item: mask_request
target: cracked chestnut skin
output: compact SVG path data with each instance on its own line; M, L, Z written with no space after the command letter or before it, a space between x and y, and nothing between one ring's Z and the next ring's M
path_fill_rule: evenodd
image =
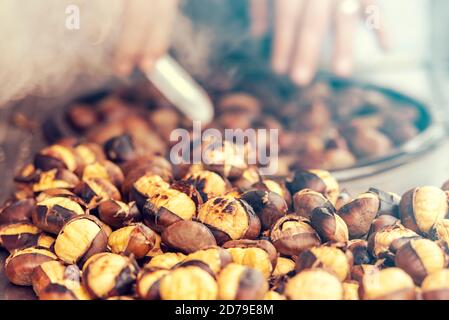
M262 273L255 269L239 264L231 263L221 271L217 278L218 288L218 298L228 300L262 300L268 291L268 282Z
M349 239L349 233L348 228L346 224L342 218L338 215L332 205L328 206L318 207L313 210L311 218L311 223L312 227L316 230L323 242L347 242Z
M284 293L288 299L293 300L342 300L344 294L343 285L335 275L323 269L318 268L316 269L311 269L305 270L297 274L288 280L285 286L285 291Z
M112 253L105 253L107 252L97 254L89 258L83 266L82 281L83 285L92 297L96 298L105 299L114 296L126 295L130 292L137 277L138 270L138 266L134 259Z
M116 230L109 235L108 242L108 246L113 253L129 256L133 255L136 259L140 259L146 256L150 250L152 250L156 244L156 233L142 223L137 223Z
M190 173L183 179L188 182L189 182L197 189L201 196L204 202L211 198L225 194L228 188L228 183L218 174L214 172L205 170L201 170L199 171Z
M315 170L301 171L295 171L293 178L288 183L288 187L291 193L294 194L304 189L310 189L314 191L318 192L324 195L333 204L335 204L338 198L340 192L338 183L330 174L329 172L322 170Z
M200 261L206 264L213 273L213 274L217 274L227 265L232 262L232 257L230 253L225 249L221 247L216 246L196 251L186 256L181 263L193 261Z
M213 233L204 224L194 221L178 221L166 228L161 235L163 243L169 247L180 251L186 254L192 253L215 245L217 244Z
M95 254L106 251L108 238L101 222L93 216L89 215L83 215L74 218L68 222L65 225L57 236L54 247L55 252L59 259L70 264L74 264L83 265L85 261Z
M299 191L293 195L293 203L294 209L296 214L305 218L310 219L314 210L319 207L325 207L323 206L333 207L332 204L325 196L318 192L314 191L310 189L304 189Z
M215 281L214 277L200 267L192 265L176 268L161 278L159 282L159 295L162 300L214 300L217 298L218 290L217 282Z
M379 199L380 204L379 206L378 215L381 216L385 215L392 216L398 218L399 216L399 206L401 199L401 197L396 194L388 192L383 191L379 189L374 188L370 188L369 191L377 195Z
M146 200L145 204L143 205L142 212L144 223L157 232L161 233L169 226L179 221L193 219L197 213L197 204L191 199L189 195L174 188L161 188L156 190L152 196Z
M73 149L62 145L55 144L47 147L43 149L35 156L34 161L34 166L38 169L40 169L44 171L48 171L54 169L66 169L73 172L75 171L78 165Z
M5 274L8 279L13 283L17 285L24 286L28 286L32 285L32 276L34 269L43 263L48 261L57 260L56 255L47 249L40 247L31 247L20 250L17 250L8 257L5 263Z
M410 238L418 236L415 232L411 230L406 228L400 224L394 224L394 225L386 227L374 233L372 233L368 239L368 247L371 254L376 258L383 258L388 257L392 254L390 250L392 243L396 240L404 238Z
M352 265L352 253L350 258L341 250L334 247L323 246L319 247L315 247L301 253L297 260L295 269L297 273L299 273L304 270L314 268L323 268L332 271L340 281L344 281L350 276L350 272Z
M146 200L150 198L162 190L169 189L169 184L162 176L149 172L143 175L142 175L135 179L135 180L130 188L129 195L130 200L135 201L141 211L146 201Z
M294 215L288 215L276 221L270 232L270 239L274 246L280 254L290 256L297 255L301 252L315 246L320 246L321 241L316 231L311 226L309 221L301 217Z
M99 217L102 221L108 225L113 228L119 228L124 227L133 223L140 222L142 219L141 214L134 202L127 204L123 202L115 200L109 199L110 200L103 201L96 207L90 210L90 213L95 215Z
M366 300L416 300L415 286L411 277L406 272L399 268L388 268L383 270L373 269L364 274L359 286L359 295L361 299Z
M78 185L80 181L76 174L66 169L51 169L51 170L39 173L37 181L32 184L32 191L36 193L44 191L51 189L72 189Z
M395 265L408 273L417 285L421 285L422 282L428 275L443 269L447 266L447 263L445 255L442 249L433 241L426 239L413 239L401 246L398 250L395 256Z
M117 187L113 185L111 181L101 178L90 178L81 182L75 187L74 192L90 206L88 207L94 207L102 201L111 199L121 201L121 195Z
M403 195L400 204L400 210L401 220L404 226L422 235L427 235L435 224L446 216L448 211L448 200L446 193L442 190L438 188L429 186L411 189Z
M68 221L77 216L85 214L84 209L77 202L65 197L53 197L37 203L36 207L32 214L33 222L36 226L45 231L56 235Z
M371 225L370 230L368 234L368 236L387 227L392 226L396 224L400 224L400 220L390 215L382 215L375 219L374 219Z
M378 212L380 204L379 199L377 195L371 192L360 194L357 198L345 205L338 211L338 215L344 220L347 226L349 231L349 235L351 239L360 238L364 237L369 231L372 222L375 218Z
M123 173L119 166L110 161L104 160L85 165L85 166L81 167L79 175L83 181L92 178L102 178L108 180L113 183L116 187L120 188L125 178Z
M254 239L259 236L261 228L261 223L254 211L246 202L229 195L226 195L210 199L199 208L198 215L198 220L207 226L213 232L218 244L222 244L227 241L231 240L246 239Z
M271 228L274 223L280 218L286 215L288 208L287 204L283 198L278 194L273 192L260 190L251 190L253 191L248 191L242 194L240 198L248 203L253 209L256 214L259 218L261 222L262 226L262 230L266 230Z
M162 253L153 257L152 258L148 263L144 265L144 269L165 269L167 270L172 268L179 263L184 261L186 259L186 255L182 254L183 253L169 252L165 252L167 253Z
M226 249L231 255L234 263L242 264L260 271L266 278L270 277L276 266L278 254L275 247L267 240L233 240L225 243L222 247Z
M58 284L62 286L75 288L81 286L81 273L79 268L75 265L67 265L60 261L51 261L45 262L37 267L33 270L32 279L32 283L33 289L37 296L39 297L41 293L51 284Z
M368 249L368 243L366 240L356 239L358 240L353 240L348 242L347 246L347 250L348 250L352 253L353 257L353 261L354 265L358 265L369 264L374 261L374 259L370 253Z
M25 199L17 200L11 203L7 203L4 207L0 209L0 225L16 223L23 222L31 222L31 215L35 205L36 201L30 197Z
M0 243L2 247L11 252L20 249L37 245L41 232L38 228L30 223L14 223L16 224L11 224L0 226Z
M136 286L136 292L139 298L146 300L161 300L159 289L160 291L160 280L165 276L170 273L170 270L153 268L145 268L140 271L137 277Z
M62 283L51 283L42 290L39 295L39 300L55 300L59 301L64 300L90 300L92 299L88 292L82 285L76 286L68 286Z

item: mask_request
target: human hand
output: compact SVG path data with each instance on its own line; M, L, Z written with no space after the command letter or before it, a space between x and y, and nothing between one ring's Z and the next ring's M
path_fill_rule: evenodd
M179 0L126 0L124 10L123 23L114 59L114 67L117 74L122 75L128 75L136 66L145 71L150 71L158 58L165 54L169 46L171 31L177 12Z
M329 30L333 33L334 42L333 46L332 69L338 76L347 76L351 74L353 67L353 51L358 19L367 13L369 8L377 7L376 0L274 0L274 36L272 52L272 66L274 71L280 74L289 73L293 81L300 85L306 85L312 80L316 72L323 41ZM252 34L257 37L262 35L269 30L268 0L251 0ZM387 49L387 39L382 23L372 28L376 35L378 43L383 49Z

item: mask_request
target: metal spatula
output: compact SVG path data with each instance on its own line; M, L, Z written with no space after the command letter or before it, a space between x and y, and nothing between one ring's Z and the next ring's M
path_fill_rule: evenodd
M213 118L214 112L213 106L211 101L204 89L195 81L181 65L168 55L165 55L157 61L152 71L146 74L148 78L161 92L172 103L183 113L193 121L200 121L205 124L210 122Z

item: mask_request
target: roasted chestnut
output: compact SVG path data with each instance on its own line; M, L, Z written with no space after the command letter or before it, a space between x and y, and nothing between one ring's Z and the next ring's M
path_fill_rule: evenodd
M168 252L166 253L160 254L153 257L145 266L145 268L146 268L155 269L153 268L162 269L170 269L177 264L185 260L186 256L185 255L181 253Z
M37 203L36 207L32 214L33 222L36 226L45 231L56 235L68 221L77 216L86 214L80 204L66 197L52 197L54 198L49 198Z
M315 247L301 253L296 261L295 269L297 273L307 269L316 268L321 268L326 269L334 273L338 278L342 282L349 277L352 264L352 257L349 259L347 255L341 250L334 247L323 246L319 247Z
M108 239L108 245L113 253L125 255L129 256L132 255L137 259L145 257L149 251L153 249L156 243L156 233L141 223L131 225L121 228L111 233Z
M110 199L101 202L97 207L92 209L91 212L96 215L105 223L110 226L114 228L120 228L141 221L141 214L134 202L133 202L128 205L126 203L119 201Z
M285 275L289 273L295 269L295 263L296 262L291 259L283 257L278 257L276 262L276 266L272 274L273 277L276 277Z
M48 261L57 260L57 256L50 251L44 248L38 247L32 247L18 250L13 253L6 259L5 266L5 274L8 279L13 283L17 285L26 286L32 285L32 276L34 269L43 263Z
M172 188L165 189L158 189L145 203L142 210L143 220L149 227L158 232L164 231L167 227L176 222L183 220L190 220L196 216L197 210L197 205L186 193Z
M319 237L315 230L310 225L309 221L295 215L287 215L276 222L270 232L270 238L277 251L281 254L290 256L297 255L301 252L315 246L319 246L321 242Z
M116 163L122 163L127 161L132 160L136 157L136 153L134 145L131 136L127 135L122 135L113 137L104 143L104 151L108 159Z
M415 188L405 193L402 198L400 204L400 208L401 220L404 226L420 234L428 234L433 226L440 220L444 219L448 211L448 202L446 193L440 189L435 187L427 186L428 187Z
M85 203L89 204L89 207L94 207L102 201L111 199L116 200L121 200L121 195L117 188L108 180L100 178L92 178L81 182L75 187L74 191Z
M387 227L392 226L396 224L400 224L400 220L390 215L382 215L375 219L374 219L371 225L370 230L368 234L370 235L383 229Z
M54 169L67 169L70 171L74 172L78 166L74 151L70 148L60 145L55 144L50 146L43 149L35 156L34 161L34 166L38 169L40 169L44 171L48 171Z
M41 233L40 229L33 225L29 223L18 223L14 224L5 225L0 227L0 245L7 250L11 252L18 249L22 249L27 247L36 246Z
M389 254L391 244L395 240L404 238L414 237L418 235L413 231L404 227L400 224L396 224L384 228L379 231L372 234L371 235L368 240L368 246L371 253L374 257L379 258L384 257Z
M395 256L395 265L407 272L413 279L417 285L421 285L421 284L425 277L434 272L441 270L447 265L444 252L436 243L426 239L415 239L407 242L399 248Z
M352 253L354 266L355 265L361 265L368 264L372 262L373 258L368 249L368 242L364 240L359 239L357 240L353 240L348 242L347 246L347 250L348 250Z
M312 227L316 230L320 237L324 242L347 242L349 238L348 228L344 220L338 215L332 205L327 206L318 207L313 210L311 217L311 223Z
M254 239L260 234L261 224L259 219L250 206L243 200L227 195L210 199L199 208L198 216L198 220L210 228L216 239L218 244L222 244L227 241L241 239Z
M345 205L338 211L338 215L344 220L348 228L349 232L349 237L352 239L356 238L360 238L366 235L369 231L371 224L375 218L378 212L380 204L379 199L376 194L370 192L360 194L357 198Z
M422 295L424 300L449 300L449 269L443 269L438 271L434 272L426 277L422 283Z
M216 245L216 241L212 233L204 224L194 221L186 221L179 221L167 227L162 233L162 242L169 247L180 251L187 254L195 252Z
M342 300L344 296L344 292L343 285L336 276L322 269L313 269L311 270L304 270L288 280L286 284L284 293L288 299L293 300Z
M38 297L42 291L51 284L59 284L65 287L69 290L69 288L75 288L81 286L81 273L79 269L76 265L66 265L60 261L51 260L53 261L44 262L40 265L34 269L32 276L32 281L33 289Z
M323 194L326 198L330 200L332 204L335 204L338 198L339 193L339 186L336 180L331 176L329 172L322 170L311 170L307 171L296 171L291 181L288 182L288 187L292 195L304 189L310 189L317 192Z
M359 293L361 299L366 300L415 300L416 297L415 292L415 286L411 277L406 272L399 268L389 268L380 270L372 268L369 272L365 273L360 284Z
M204 202L211 198L217 197L225 194L228 188L227 184L223 178L215 172L202 170L188 174L185 178L185 180L193 184L200 194Z
M130 292L138 274L138 267L134 260L131 258L111 253L100 253L90 257L83 266L82 283L92 297L103 299L114 296L125 295Z
M83 265L86 260L95 254L106 251L107 247L107 234L103 229L99 220L93 216L87 215L83 215L72 219L62 228L56 239L54 247L55 252L59 259L69 264L76 264Z
M314 191L310 189L304 189L299 191L293 195L293 203L294 209L296 214L305 218L310 219L312 216L312 212L317 208L326 206L333 207L331 203L325 196L318 192Z
M255 269L239 264L231 263L220 272L217 280L218 284L218 298L226 300L259 300L263 299L268 290L268 284L265 278L261 272Z
M285 201L279 194L273 192L261 190L251 190L253 191L248 191L242 194L240 198L248 203L253 209L256 214L259 218L261 222L263 231L264 230L270 229L275 222L286 214L288 209L287 203Z
M31 215L35 205L35 200L31 198L26 199L18 200L8 204L0 209L0 225L18 223L27 222L31 222Z
M347 281L343 283L343 289L344 291L343 300L359 300L359 293L358 295L359 287L359 283L355 281Z
M231 255L234 263L245 265L258 270L267 278L271 275L276 266L277 260L277 252L274 246L268 240L233 240L225 243L223 246Z
M226 250L220 247L217 246L197 251L188 255L182 262L196 261L200 261L206 264L209 268L214 274L218 274L225 266L232 262L232 257L230 253Z
M149 300L155 300L160 299L159 289L160 281L163 277L170 273L170 271L165 269L156 269L146 268L142 269L138 275L136 285L136 292L138 296L142 299Z
M159 282L159 295L162 300L214 300L217 298L218 290L217 283L213 277L208 272L197 266L187 266L183 267L177 268L161 278Z

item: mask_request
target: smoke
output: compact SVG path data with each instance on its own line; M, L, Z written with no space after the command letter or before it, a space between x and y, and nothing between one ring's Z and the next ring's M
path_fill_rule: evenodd
M79 75L87 75L90 80L96 80L99 84L113 74L112 60L114 50L117 46L125 7L128 0L44 0L23 2L15 0L0 0L0 106L11 100L19 99L29 95L58 96L77 85L75 81ZM237 1L231 6L227 0L212 0L206 7L204 1L192 0L185 1L184 12L179 14L175 24L172 40L172 48L176 56L189 71L199 78L205 78L211 71L209 64L210 58L215 52L224 53L223 48L233 48L249 36L241 33L240 17L245 14L242 10L244 2ZM74 31L66 26L68 15L66 8L72 5L79 7L80 17L80 28Z
M174 29L172 40L172 47L176 54L177 58L188 71L193 75L199 78L205 78L210 74L209 58L212 53L213 40L213 32L207 28L195 26L191 19L180 13L177 18Z
M122 13L123 1L119 0L97 0L93 1L83 0L44 0L23 2L14 0L1 0L0 5L0 104L2 104L12 99L19 99L29 94L46 95L58 95L72 86L73 82L81 72L99 77L105 77L111 74L110 61L110 53L111 45L114 41L114 29L119 28ZM77 5L80 9L80 30L73 30L67 28L66 23L67 16L66 9L70 5Z

